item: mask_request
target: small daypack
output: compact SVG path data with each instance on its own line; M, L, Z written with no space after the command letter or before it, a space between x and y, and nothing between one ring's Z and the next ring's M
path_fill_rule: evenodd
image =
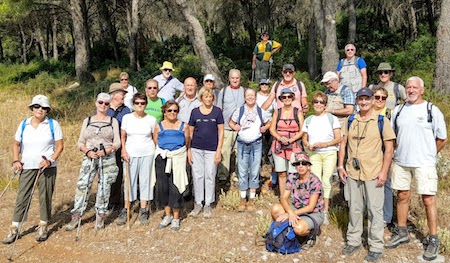
M300 122L298 117L298 113L299 109L297 107L293 107L294 115L294 119L297 124L299 128L299 132L301 129ZM281 114L282 108L278 108L277 111L278 114L276 122L276 130L278 127L278 123L281 118Z

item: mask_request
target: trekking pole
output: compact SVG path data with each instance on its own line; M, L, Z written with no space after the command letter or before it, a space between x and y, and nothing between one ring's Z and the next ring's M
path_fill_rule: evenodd
M89 184L92 171L94 169L94 165L95 163L94 159L91 159L91 165L87 182L86 189L83 196L82 202L82 206L78 221L77 231L76 234L75 241L78 241L80 232L81 220L85 210L84 205L85 204L89 189ZM98 150L98 148L94 147L92 151L95 152L99 151ZM86 205L87 207L87 204Z
M105 199L104 192L104 187L103 168L103 157L100 156L99 159L99 166L98 181L98 185L102 186L101 187L102 195L102 203L104 203L104 197ZM98 209L96 209L96 223L95 230L97 231L98 222L98 218L99 212L98 214ZM105 155L106 153L105 148L103 144L100 144L100 151L104 151Z
M12 177L4 189L0 195L0 199L6 191L7 189L15 178L19 173L19 170L15 170L13 175Z
M271 76L271 71L273 62L273 58L271 57L269 61L269 73L268 80L270 80Z
M130 185L130 179L129 174L130 170L130 166L129 161L130 161L129 159L127 163L126 161L126 171L125 182L127 191L126 192L125 201L127 205L127 230L130 230L130 209L131 204L130 199L130 190L131 192Z
M252 77L251 81L254 82L255 71L256 70L252 69Z
M39 179L44 169L42 168L40 168L37 173L36 178L33 185L29 199L26 207L21 221L18 228L18 232L15 238L12 250L11 251L9 258L8 256L8 261L11 262L12 262L12 257L14 253L17 241L20 235L22 226L24 222L30 207L32 199L34 192L35 189ZM44 156L42 156L43 161L48 159Z

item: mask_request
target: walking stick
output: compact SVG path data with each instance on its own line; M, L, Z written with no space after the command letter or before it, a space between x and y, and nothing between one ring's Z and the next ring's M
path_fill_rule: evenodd
M101 187L102 195L102 203L104 203L104 197L105 199L104 192L104 187L103 168L103 157L100 156L99 159L99 166L98 181L98 185L102 186ZM98 214L98 209L96 209L96 221L95 230L97 231L98 222L98 218L99 212ZM105 148L103 144L100 144L100 151L104 151L105 155L106 153Z
M92 171L95 163L94 159L91 159L91 165L89 174L87 182L86 189L83 196L82 203L82 208L79 216L77 230L76 234L75 241L78 241L79 239L80 229L82 217L84 213L85 209L84 205L88 194L89 188L89 184ZM99 151L98 150L98 148L94 147L92 151L95 152ZM86 205L87 207L87 204Z
M254 82L255 71L256 70L252 69L252 80L250 81Z
M127 230L130 230L130 208L131 204L130 199L130 190L131 192L130 185L130 179L129 174L130 170L130 166L129 161L130 161L129 159L127 163L126 161L126 171L125 182L127 191L126 192L125 201L127 205Z
M20 235L22 226L24 222L30 207L32 199L34 192L35 189L39 179L44 169L40 168L37 173L36 178L34 182L30 196L26 207L21 221L18 228L18 232L15 238L12 250L11 251L9 258L8 256L8 261L11 262L12 262L12 257L14 253L17 241ZM43 161L48 159L44 156L42 156Z
M4 189L0 195L0 199L6 191L7 189L15 178L19 173L19 170L15 170L13 175L12 177Z
M269 61L269 73L268 80L270 80L271 76L271 71L273 62L273 58L271 57Z

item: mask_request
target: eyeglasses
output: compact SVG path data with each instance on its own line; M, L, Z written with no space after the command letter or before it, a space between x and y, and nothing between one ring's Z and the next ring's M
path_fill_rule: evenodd
M174 113L178 113L178 109L167 109L169 110L165 110L169 113L174 112Z
M128 79L120 79L120 81L128 81Z
M293 71L289 70L287 70L282 72L285 74L293 74Z
M48 107L44 107L38 104L35 104L31 106L33 109L40 109L41 108L46 111L48 111L51 109Z
M318 103L324 105L327 103L323 100L313 100L313 103Z
M163 69L163 71L167 71L172 72L172 69Z
M110 102L107 102L99 100L100 101L96 101L101 105L105 104L105 106L109 106L110 104Z
M292 99L293 97L293 95L284 95L280 97L283 99Z
M382 96L376 95L373 97L377 100L381 100L380 99L384 101L387 99L387 96Z
M384 71L379 71L378 73L379 75L383 75L383 74L387 75L391 72L387 70L382 70Z
M301 166L299 165L303 166L306 166L310 164L310 163L306 161L302 161L300 162L296 162L292 164L292 165L296 167L297 166Z
M354 51L356 49L346 49L346 51Z
M205 80L204 82L208 83L209 82L213 83L215 81L211 80Z
M144 100L144 102L140 102L136 101L132 104L137 105L143 105L143 106L147 104Z
M157 90L159 88L157 87L147 87L145 88L150 90L153 89Z

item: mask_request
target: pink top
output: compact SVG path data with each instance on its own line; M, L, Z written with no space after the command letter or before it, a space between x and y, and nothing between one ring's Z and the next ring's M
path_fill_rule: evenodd
M277 94L276 95L275 90L276 82L273 86L271 90L271 94L275 94L277 103L277 107L280 108L284 106L282 101L278 99L280 95L282 89L287 88L291 89L294 93L295 94L295 98L292 103L292 106L297 108L302 109L301 101L301 97L307 97L307 93L304 85L301 81L300 84L302 89L300 98L300 90L298 86L297 85L297 81L295 78L290 84L286 84L283 80L280 84L277 90Z
M295 136L299 131L300 133L300 128L294 118L294 111L292 108L291 114L289 119L282 119L281 117L277 124L277 133L281 136L283 136L287 138L291 138ZM282 145L280 141L274 139L272 146L272 153L276 155L285 159L289 160L292 152L297 153L302 151L301 140L299 140L291 144L287 145Z

